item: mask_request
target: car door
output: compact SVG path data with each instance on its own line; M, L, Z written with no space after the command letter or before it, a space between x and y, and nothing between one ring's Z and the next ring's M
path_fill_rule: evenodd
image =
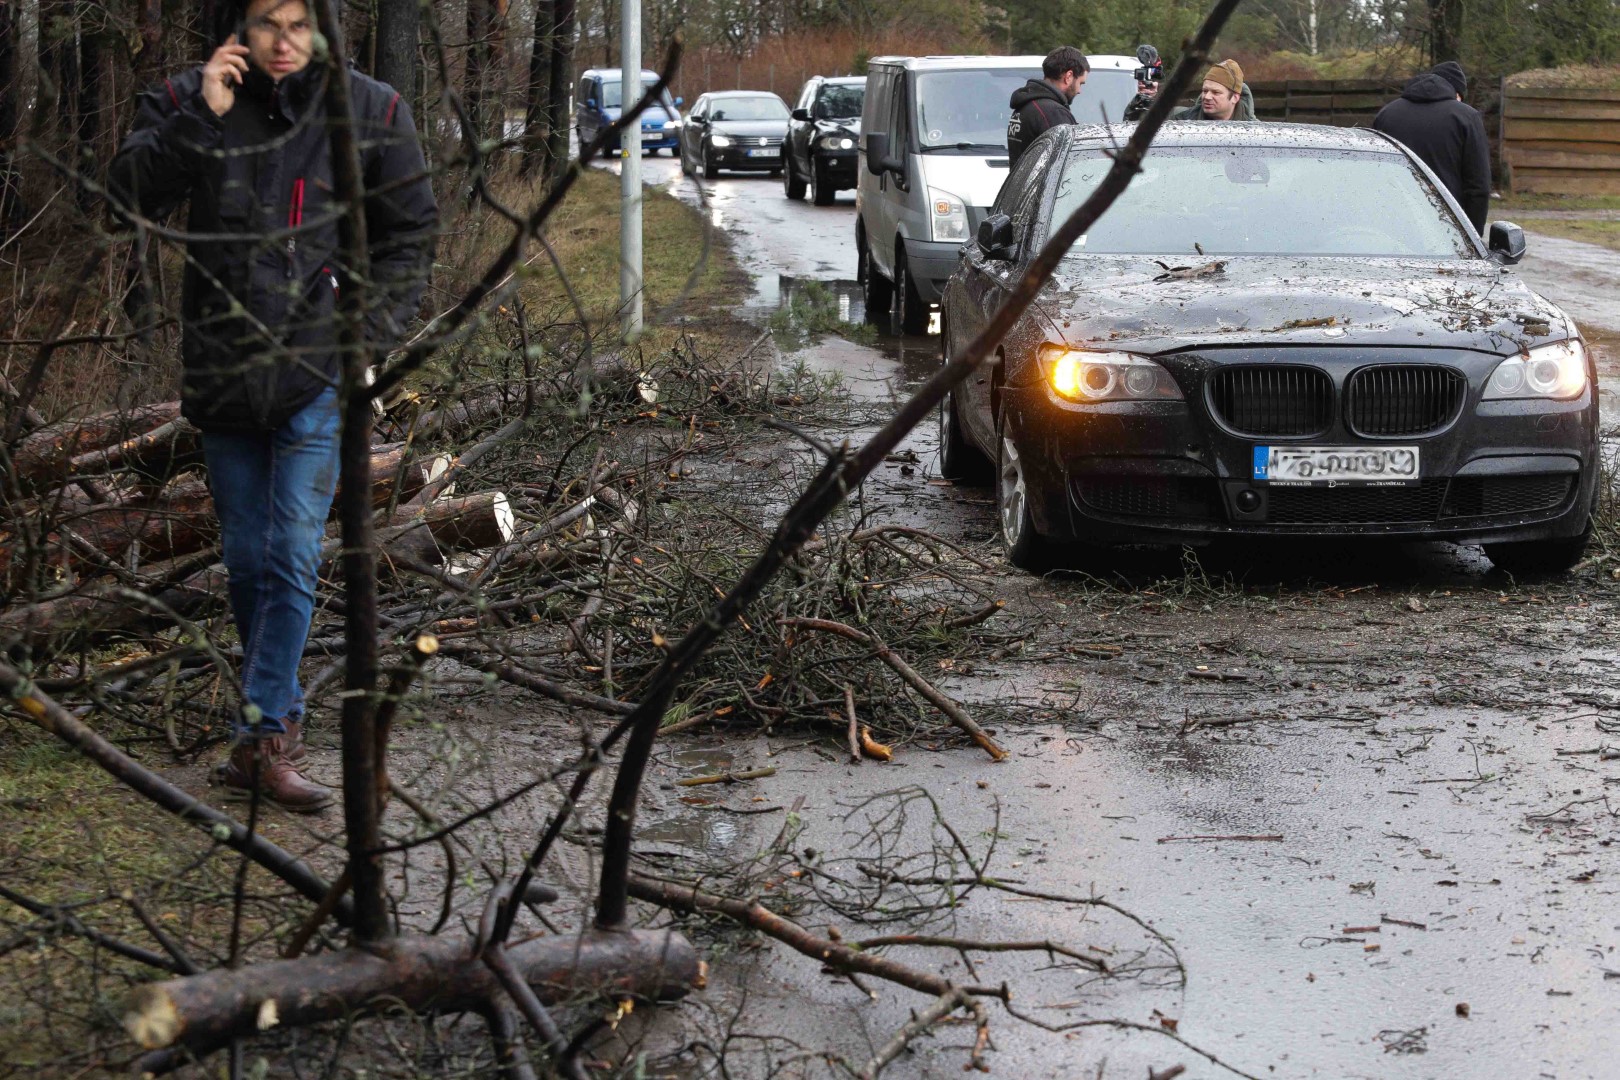
M680 156L687 165L694 169L701 165L701 140L709 109L709 95L701 95L688 114L687 121L680 130Z
M1061 154L1067 143L1051 138L1024 155L1008 177L990 211L990 215L1004 214L1012 219L1015 242L1015 259L988 259L975 238L964 246L960 289L953 291L958 300L949 311L952 345L959 348L976 337L1000 308L1029 258L1033 255L1034 233L1045 198L1047 182L1061 168ZM974 441L985 447L994 446L995 432L993 389L1001 373L999 357L992 356L962 384L960 415Z
M789 125L788 152L793 167L798 176L808 178L812 167L811 150L814 139L814 104L822 82L819 78L813 78L806 83L795 106L795 110L803 110L811 118L807 120L791 119Z

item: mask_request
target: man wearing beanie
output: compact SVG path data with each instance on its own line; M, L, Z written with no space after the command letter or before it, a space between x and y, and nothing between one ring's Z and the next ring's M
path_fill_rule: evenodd
M1460 99L1467 88L1467 78L1459 63L1449 60L1409 81L1400 98L1387 104L1376 116L1373 127L1404 144L1429 166L1461 206L1478 233L1484 233L1491 190L1489 146L1481 114Z
M1212 66L1206 74L1198 102L1171 115L1171 120L1255 121L1252 94L1244 79L1242 68L1236 61L1228 59Z

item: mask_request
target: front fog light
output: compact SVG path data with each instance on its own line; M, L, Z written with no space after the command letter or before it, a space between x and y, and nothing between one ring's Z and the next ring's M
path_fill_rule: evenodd
M1183 400L1183 395L1171 374L1160 365L1149 359L1122 352L1092 352L1049 346L1041 352L1041 360L1049 384L1056 394L1067 400L1084 403L1116 401Z
M1503 360L1492 373L1483 396L1485 400L1528 399L1568 400L1580 396L1587 387L1588 377L1585 351L1580 341L1571 339L1531 349L1528 353Z

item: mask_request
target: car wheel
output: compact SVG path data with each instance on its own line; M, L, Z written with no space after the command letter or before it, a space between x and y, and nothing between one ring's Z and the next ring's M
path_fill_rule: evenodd
M897 245L895 264L895 293L902 334L921 335L927 332L930 313L929 305L920 298L913 275L909 270L903 249Z
M706 180L714 180L718 179L720 171L718 167L712 160L706 151L704 152L703 159L703 178Z
M1592 534L1592 524L1589 518L1586 530L1576 537L1531 541L1509 542L1483 545L1485 553L1496 567L1514 576L1531 577L1565 573L1580 562Z
M677 147L672 151L679 160L681 174L688 177L692 176L694 171L688 161L687 156L681 148Z
M880 273L873 262L870 247L863 245L861 249L861 278L866 319L870 322L877 323L886 319L892 307L894 292L892 283Z
M1016 445L1004 431L998 431L998 456L996 485L998 529L1008 560L1020 568L1039 574L1050 566L1050 547L1048 541L1037 533L1030 512L1024 462Z
M804 198L806 190L806 184L802 179L798 178L792 164L791 158L789 158L783 171L784 189L785 194L788 199L798 201Z
M828 206L834 203L836 190L827 180L825 166L820 160L812 161L811 191L813 204L817 206Z

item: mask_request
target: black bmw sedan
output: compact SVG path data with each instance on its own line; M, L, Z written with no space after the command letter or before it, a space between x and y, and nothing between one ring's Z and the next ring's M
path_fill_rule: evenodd
M1356 537L1477 543L1497 565L1514 572L1557 571L1577 562L1589 534L1599 471L1595 371L1571 318L1527 287L1509 267L1524 255L1524 232L1496 222L1485 244L1428 169L1400 144L1371 131L1279 124L1172 124L1162 130L1127 192L1076 245L990 362L962 384L941 410L941 469L948 477L993 476L1002 541L1016 565L1040 568L1066 543L1200 543L1227 536ZM1112 165L1107 152L1130 128L1056 128L1037 141L1012 172L944 291L942 338L946 357L977 334L1052 228L1082 203Z
M701 170L705 179L716 179L720 170L780 172L790 112L782 99L773 93L749 91L729 91L703 94L693 106L682 129L678 149L683 173L689 175Z

